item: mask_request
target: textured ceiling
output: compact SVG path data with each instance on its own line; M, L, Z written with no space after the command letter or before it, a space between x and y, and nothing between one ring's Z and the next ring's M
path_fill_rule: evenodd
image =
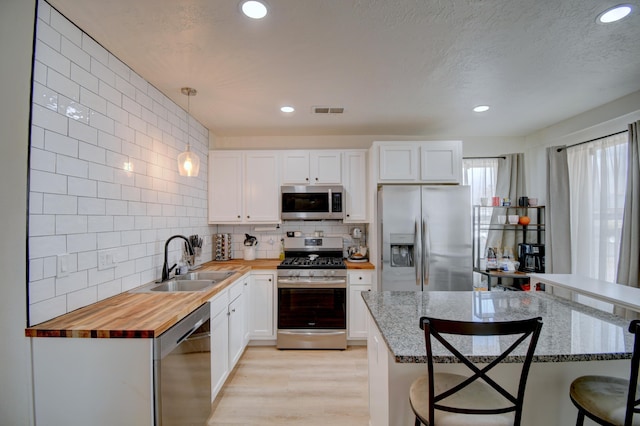
M523 136L633 92L640 90L640 0L633 1L635 13L620 22L604 26L595 22L596 15L618 1L586 0L267 0L269 15L260 21L250 20L240 13L239 0L52 0L48 2L156 87L186 109L186 97L179 92L184 85L196 88L199 94L191 100L191 113L215 134L223 136L244 135L336 135ZM344 115L312 115L313 106L344 106ZM485 114L472 113L472 106L488 103L493 108ZM296 112L287 116L278 110L284 103L296 106Z

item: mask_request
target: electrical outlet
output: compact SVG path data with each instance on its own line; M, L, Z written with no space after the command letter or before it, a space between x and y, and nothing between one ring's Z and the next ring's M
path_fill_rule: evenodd
M212 240L211 236L206 235L204 236L203 237L203 246L206 246L211 245L212 241Z
M98 253L98 270L102 270L111 268L115 267L117 263L116 252L115 250L105 250Z
M59 278L67 277L69 275L70 261L70 255L68 254L64 254L62 255L58 255L57 258L57 270L56 277Z

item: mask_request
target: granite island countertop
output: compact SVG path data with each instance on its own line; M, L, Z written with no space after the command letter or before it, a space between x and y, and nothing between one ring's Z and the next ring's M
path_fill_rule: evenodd
M522 319L541 316L544 322L534 357L534 362L560 362L629 359L633 348L633 336L627 331L629 320L542 292L487 291L455 292L372 292L362 292L364 301L396 363L426 363L425 335L419 326L419 317L424 316L471 321L501 321ZM488 362L510 341L504 338L482 337L467 338L466 353L475 362ZM455 360L439 346L440 355L434 358L434 362L447 363ZM509 357L506 361L519 362L523 350Z

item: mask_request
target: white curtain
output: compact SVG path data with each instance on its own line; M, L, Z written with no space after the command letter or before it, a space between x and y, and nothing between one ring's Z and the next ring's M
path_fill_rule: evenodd
M567 153L571 198L571 223L572 271L578 274L615 283L618 260L624 207L627 169L627 134L623 133L580 145L568 148Z
M640 121L629 124L628 135L628 162L624 217L622 229L621 242L617 274L617 282L621 284L636 287L640 287L640 166ZM616 313L629 319L638 318L638 313L617 308Z

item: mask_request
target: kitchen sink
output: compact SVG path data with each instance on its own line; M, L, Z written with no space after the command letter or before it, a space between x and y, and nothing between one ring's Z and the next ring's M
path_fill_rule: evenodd
M175 276L175 280L179 281L208 280L220 281L230 277L236 272L234 271L203 271L201 272L191 272L186 274Z
M207 290L220 282L219 280L175 280L173 279L168 281L158 284L149 288L148 292L194 292Z

